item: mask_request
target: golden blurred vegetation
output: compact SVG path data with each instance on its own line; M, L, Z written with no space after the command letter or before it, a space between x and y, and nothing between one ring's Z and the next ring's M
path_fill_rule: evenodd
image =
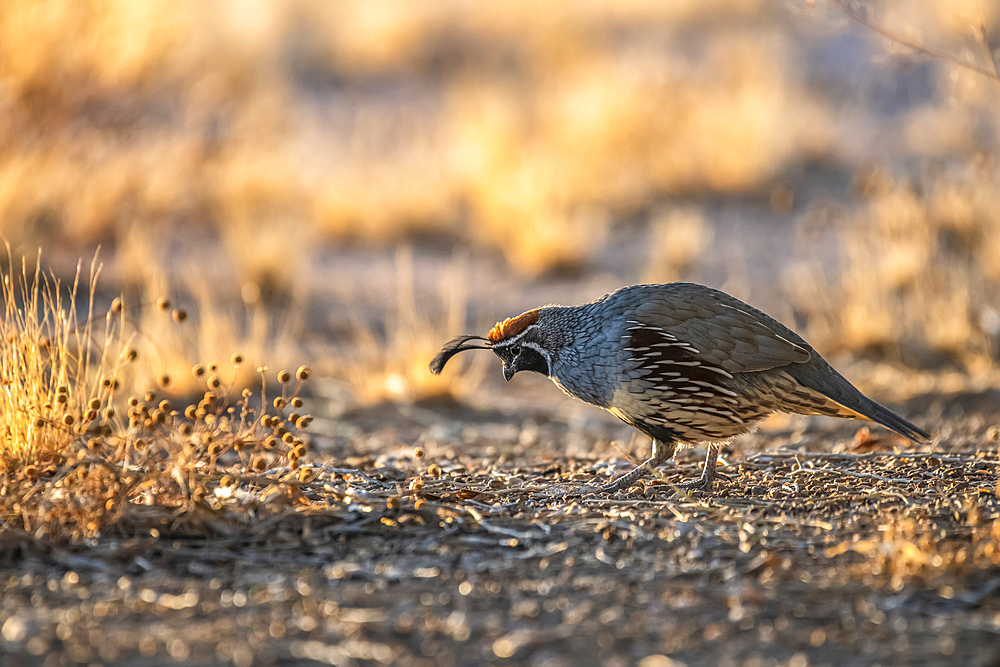
M114 278L148 300L180 288L196 297L199 332L161 342L164 371L176 376L197 359L223 357L236 348L255 358L285 339L284 360L304 326L307 293L317 253L324 246L393 247L429 239L489 256L499 254L526 284L564 268L585 274L597 256L627 235L648 236L648 254L637 270L621 270L621 280L695 279L728 237L775 231L721 226L712 203L732 197L788 220L779 252L724 262L775 265L783 279L772 284L809 339L824 351L868 350L909 363L933 365L938 357L978 371L993 366L1000 348L1000 195L998 81L868 32L831 3L585 1L481 3L451 2L188 0L11 1L0 7L0 231L19 253L79 254L99 242L109 244ZM416 361L466 319L465 293L426 296L412 284L353 329L354 350L337 367L365 400L463 391L464 380L444 385L421 376ZM1000 8L989 0L850 3L896 34L990 68ZM174 243L221 247L201 276L167 276ZM812 204L825 187L823 169L847 173L854 185L834 207ZM238 314L222 306L216 262L235 274ZM257 309L261 302L295 306L278 315ZM917 84L892 88L900 70ZM437 309L408 307L427 299L441 301ZM741 283L738 269L713 280ZM477 327L503 314L477 314Z

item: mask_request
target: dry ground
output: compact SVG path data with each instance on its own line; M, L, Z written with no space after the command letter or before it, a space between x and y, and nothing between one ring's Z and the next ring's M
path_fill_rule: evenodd
M134 503L100 538L70 548L7 529L0 537L3 564L2 647L9 664L111 663L116 664L295 664L309 660L329 663L486 664L509 660L531 664L781 664L991 664L1000 657L1000 540L996 440L996 391L985 390L960 397L928 395L913 398L905 409L939 417L937 443L920 448L877 433L850 437L857 427L830 420L793 422L754 436L726 458L727 477L714 492L679 495L670 484L696 474L701 451L687 451L657 479L609 498L557 496L625 469L622 448L607 445L621 430L604 421L584 424L598 453L586 457L554 454L579 435L570 416L479 411L467 406L380 406L318 423L314 479L300 484L280 469L223 481L215 474L206 502L185 510Z

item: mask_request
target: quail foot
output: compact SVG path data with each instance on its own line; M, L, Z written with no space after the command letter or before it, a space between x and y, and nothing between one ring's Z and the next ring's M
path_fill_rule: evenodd
M715 481L719 444L753 429L758 422L773 412L834 416L876 422L909 439L928 440L929 434L866 396L829 365L805 340L770 316L719 290L691 283L637 285L621 288L595 301L577 306L544 306L497 323L485 337L467 334L448 341L430 364L431 373L440 373L450 358L467 349L491 349L501 360L506 381L520 371L534 371L548 376L563 392L604 409L653 439L651 456L637 467L599 488L605 494L629 487L642 476L671 458L679 443L709 443L702 477L683 486L709 490Z

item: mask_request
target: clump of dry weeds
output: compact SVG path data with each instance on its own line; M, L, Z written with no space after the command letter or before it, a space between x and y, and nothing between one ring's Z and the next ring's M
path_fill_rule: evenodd
M305 430L313 418L306 414L300 393L311 372L307 367L277 373L278 396L269 397L266 366L258 367L259 393L232 382L236 371L246 363L242 354L232 354L227 364L195 365L191 374L202 387L199 398L184 407L149 391L126 394L122 383L137 355L132 343L137 333L129 327L120 298L104 313L95 313L94 298L98 267L92 264L88 294L82 292L80 277L67 289L36 266L32 269L23 264L20 273L5 272L1 295L4 301L0 361L0 526L37 537L65 540L91 538L117 525L126 526L138 506L153 507L156 521L220 509L240 479L278 469L287 481L311 476L297 471L310 446ZM171 303L160 298L156 309L168 311ZM169 385L170 376L160 375L158 384ZM174 309L173 319L183 320L182 311Z

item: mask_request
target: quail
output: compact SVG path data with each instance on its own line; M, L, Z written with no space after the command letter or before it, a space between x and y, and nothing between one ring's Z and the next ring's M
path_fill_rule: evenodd
M710 443L700 479L680 486L709 490L718 476L716 469L720 443L752 430L755 424L773 412L834 416L876 422L909 439L929 440L929 434L861 393L796 333L764 313L721 291L693 283L629 285L584 305L539 307L495 324L486 337L468 334L449 340L429 366L436 375L455 354L470 349L490 349L500 358L507 382L519 371L534 371L548 376L564 393L601 407L653 439L651 456L641 464L598 489L609 494L628 487L642 476L671 458L679 443Z

